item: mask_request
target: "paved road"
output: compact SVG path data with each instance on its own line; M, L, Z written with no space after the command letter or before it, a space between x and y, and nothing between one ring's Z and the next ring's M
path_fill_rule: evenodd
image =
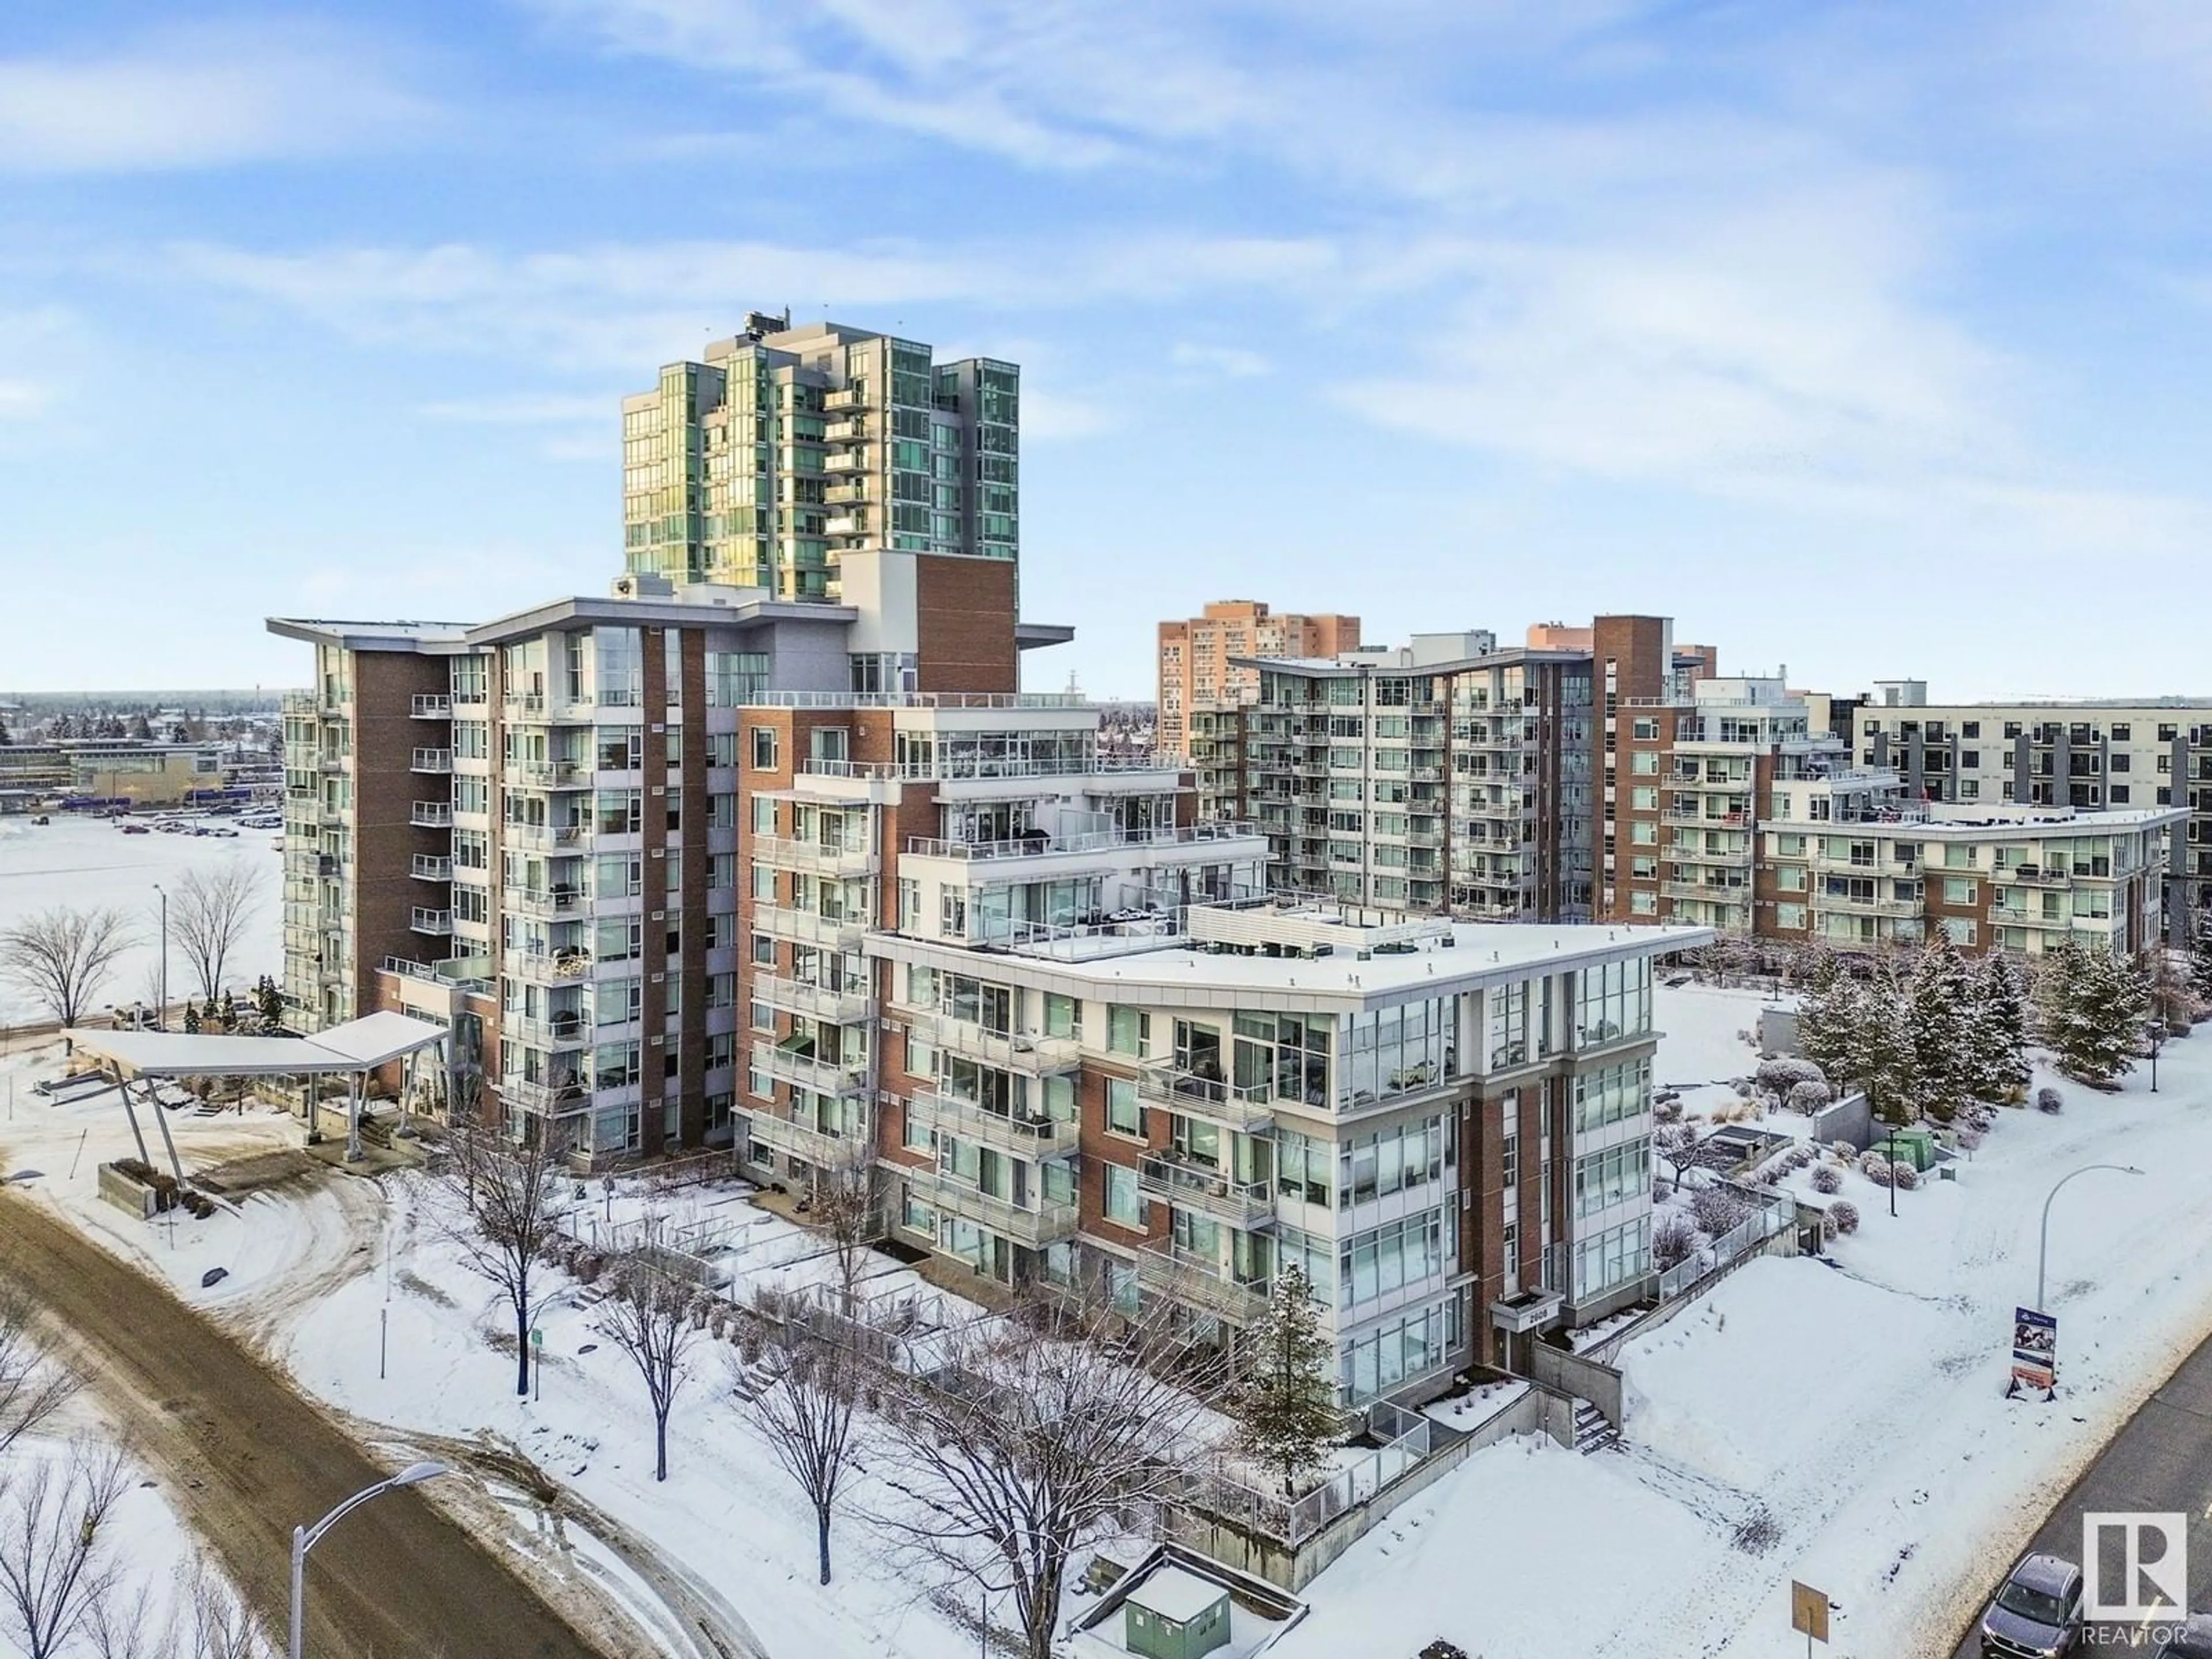
M88 1382L129 1428L134 1455L155 1471L198 1536L213 1546L230 1577L280 1632L285 1621L289 1530L388 1474L244 1348L179 1300L23 1198L0 1191L0 1279L21 1286L82 1345ZM317 1659L602 1659L601 1654L501 1563L414 1491L399 1491L362 1509L320 1545L310 1560L307 1645Z
M2081 1561L2081 1516L2086 1511L2183 1512L2191 1516L2189 1530L2190 1599L2193 1609L2212 1609L2212 1340L2186 1358L2170 1379L2140 1408L2057 1505L2028 1548ZM1978 1646L1971 1628L1956 1650L1954 1659L1975 1659ZM2103 1552L2117 1576L2118 1539L2108 1536ZM1999 1580L1993 1579L1986 1592L1993 1595ZM2047 1409L2064 1410L2063 1401Z

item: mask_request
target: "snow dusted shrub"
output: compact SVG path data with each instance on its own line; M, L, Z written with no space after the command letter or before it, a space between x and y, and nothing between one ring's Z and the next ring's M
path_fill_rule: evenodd
M1653 1228L1651 1243L1654 1263L1662 1270L1674 1267L1686 1258L1695 1246L1697 1228L1689 1217L1678 1210L1672 1210L1660 1217Z
M588 1285L596 1283L604 1270L605 1264L603 1257L599 1252L586 1249L579 1251L574 1259L572 1271L580 1282Z
M1784 1099L1789 1110L1806 1115L1812 1115L1831 1103L1832 1096L1829 1086L1823 1079L1808 1079L1791 1085Z
M1920 1182L1919 1172L1911 1162L1899 1160L1892 1166L1893 1182L1899 1190L1906 1191L1916 1190Z
M1698 1188L1691 1195L1690 1210L1698 1229L1715 1238L1725 1234L1743 1219L1749 1207L1745 1199L1731 1189L1724 1187L1711 1186Z
M1833 1194L1840 1191L1843 1184L1841 1173L1831 1166L1824 1166L1814 1171L1811 1177L1811 1186L1815 1192L1824 1194Z
M2054 1086L2045 1085L2036 1091L2035 1103L2039 1110L2047 1114L2058 1114L2063 1109L2063 1101L2062 1092Z
M1683 1115L1683 1105L1679 1098L1654 1101L1653 1115L1656 1123L1666 1124L1679 1121Z
M1861 1162L1860 1167L1863 1174L1877 1186L1886 1188L1892 1185L1893 1179L1893 1167L1890 1162L1876 1153L1869 1152Z
M1762 1061L1755 1073L1756 1081L1763 1089L1787 1096L1795 1087L1806 1083L1826 1083L1825 1073L1812 1061L1795 1057L1779 1057Z
M1954 1139L1958 1148L1970 1152L1978 1150L1983 1142L1984 1135L1981 1130L1969 1125L1963 1125L1957 1130Z
M1796 1147L1790 1154L1789 1161L1791 1170L1802 1170L1811 1165L1818 1156L1817 1149L1808 1144L1803 1144Z
M1839 1233L1846 1235L1855 1233L1858 1228L1860 1218L1856 1206L1848 1200L1839 1200L1827 1207L1826 1213L1827 1219L1832 1222Z
M1838 1235L1838 1224L1832 1212L1825 1212L1822 1217L1820 1224L1820 1234L1823 1243L1832 1243Z
M1858 1158L1857 1149L1848 1140L1838 1139L1832 1143L1830 1150L1839 1161L1849 1164Z

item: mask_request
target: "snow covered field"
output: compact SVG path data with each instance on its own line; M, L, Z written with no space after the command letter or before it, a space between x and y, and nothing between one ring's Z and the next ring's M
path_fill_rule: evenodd
M282 969L281 908L282 860L270 846L274 831L242 830L235 839L159 833L127 836L110 822L56 817L47 826L34 826L25 817L0 817L0 928L50 907L116 908L131 916L138 937L95 1000L100 1007L155 1000L160 951L158 883L171 889L189 872L243 860L260 880L261 902L249 922L247 938L228 976L234 989L248 988L261 974L277 975ZM15 986L0 979L0 1025L40 1022L51 1018ZM190 970L173 941L169 969L172 996L181 1000L193 986Z
M2062 1115L2008 1109L1954 1182L1933 1181L1896 1197L1853 1172L1838 1195L1858 1206L1861 1231L1834 1244L1832 1261L1763 1259L1623 1352L1629 1406L1624 1448L1588 1457L1522 1441L1488 1449L1392 1517L1308 1589L1315 1613L1277 1647L1278 1659L1354 1651L1408 1655L1440 1634L1482 1656L1567 1651L1599 1659L1765 1659L1801 1650L1789 1626L1790 1579L1818 1585L1837 1603L1830 1659L1911 1659L1942 1655L1986 1587L2099 1447L2212 1327L2212 1285L2198 1267L2212 1239L2212 1028L2166 1049L2156 1096L2141 1073L2111 1097L2067 1084ZM1662 1084L1722 1081L1749 1072L1757 995L1690 988L1660 993ZM2134 1164L2145 1176L2092 1175L2069 1188L2051 1212L2050 1309L2058 1316L2061 1393L2056 1404L2005 1401L2011 1309L2033 1298L2039 1211L2053 1181L2085 1163Z

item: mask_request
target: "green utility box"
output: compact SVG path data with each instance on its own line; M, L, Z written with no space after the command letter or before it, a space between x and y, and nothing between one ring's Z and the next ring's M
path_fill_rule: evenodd
M1893 1130L1876 1148L1882 1155L1893 1162L1909 1162L1917 1171L1925 1174L1936 1162L1936 1144L1934 1132L1926 1127L1916 1125Z
M1125 1644L1129 1652L1152 1659L1196 1659L1230 1641L1231 1632L1231 1599L1226 1589L1177 1566L1162 1565L1126 1597Z

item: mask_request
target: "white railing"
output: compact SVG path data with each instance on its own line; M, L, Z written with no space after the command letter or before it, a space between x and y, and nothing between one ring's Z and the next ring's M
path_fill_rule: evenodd
M1042 1202L1035 1208L1024 1207L969 1187L934 1171L902 1171L935 1207L970 1221L1012 1240L1033 1248L1073 1235L1079 1220L1078 1207L1073 1202Z
M1073 1120L1020 1118L989 1110L980 1103L933 1091L915 1093L910 1106L957 1137L1002 1148L1033 1160L1049 1158L1076 1150L1080 1127Z
M412 750L410 770L420 774L443 775L453 770L453 756L450 749L418 747Z
M841 877L855 878L874 874L879 866L877 854L868 847L848 848L810 841L756 835L747 844L751 856L765 863Z
M1033 1073L1068 1070L1080 1063L1080 1041L1071 1036L1053 1036L1038 1033L999 1033L988 1030L975 1024L942 1014L918 1014L908 1021L911 1030L923 1041L962 1056L981 1060L1002 1069Z
M752 913L755 929L781 938L848 949L857 945L870 926L864 919L826 917L815 913L780 907L760 906Z
M908 837L905 850L908 855L980 860L1102 852L1261 838L1258 825L1242 822L1215 822L1152 830L1106 830L1055 836L1039 830L1027 836L977 842L915 836Z
M1796 1224L1796 1205L1793 1199L1778 1197L1753 1210L1729 1231L1659 1273L1659 1297L1662 1303L1683 1294L1708 1275L1729 1267L1772 1237Z
M767 1042L756 1042L751 1051L754 1068L780 1080L827 1095L846 1095L864 1090L867 1082L865 1064L848 1065L796 1054Z
M410 822L413 826L429 828L449 828L453 821L453 809L449 804L418 801L412 803Z
M1140 757L1086 757L1072 760L1039 760L977 756L951 756L927 761L892 762L862 762L807 758L799 763L801 775L913 781L1073 777L1180 771L1175 759L1164 756Z
M768 690L747 698L746 706L827 708L1061 709L1085 709L1093 706L1090 698L1079 693L1004 692L843 692L795 690Z
M1157 1153L1139 1159L1138 1188L1147 1195L1217 1218L1241 1229L1251 1229L1272 1215L1273 1189L1267 1183L1235 1182L1218 1170Z
M450 935L453 930L453 913L448 909L435 909L422 907L412 907L410 928L415 933L435 936Z
M435 882L451 880L453 866L451 857L416 854L411 858L410 874L415 878Z
M841 1025L859 1024L872 1017L876 1004L865 988L830 988L784 975L759 972L751 977L752 997L774 1007Z
M1250 1324L1265 1312L1269 1297L1262 1286L1243 1284L1226 1277L1223 1267L1213 1256L1194 1254L1164 1242L1146 1245L1136 1253L1138 1284L1146 1291L1220 1316L1237 1325Z
M451 700L447 696L434 694L417 694L412 697L410 708L411 717L423 719L442 719L450 717Z

